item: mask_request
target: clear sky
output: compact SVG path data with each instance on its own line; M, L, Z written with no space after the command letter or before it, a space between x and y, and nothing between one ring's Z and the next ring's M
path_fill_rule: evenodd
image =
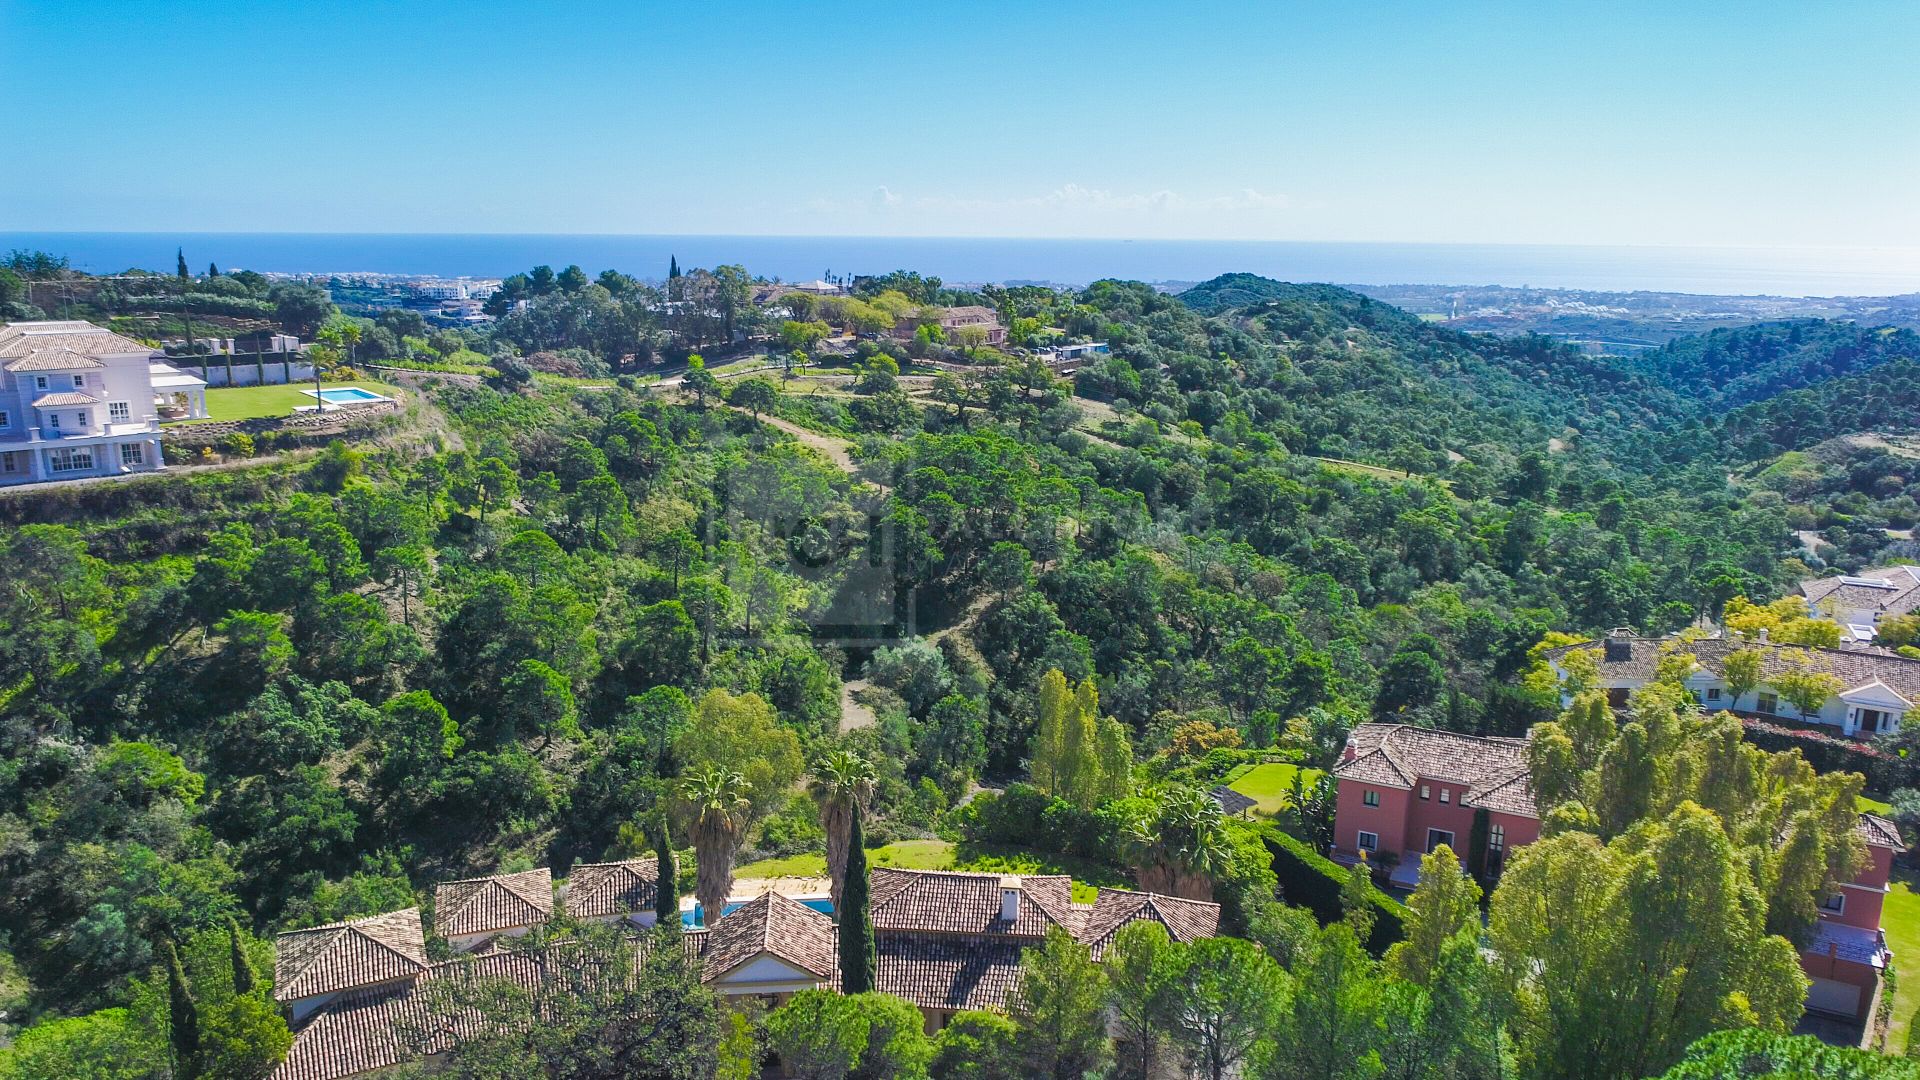
M1163 237L1381 241L1920 246L1920 3L1915 0L1689 0L1485 3L1468 0L1208 3L1048 2L908 4L417 2L0 0L7 161L0 168L0 230L552 232Z

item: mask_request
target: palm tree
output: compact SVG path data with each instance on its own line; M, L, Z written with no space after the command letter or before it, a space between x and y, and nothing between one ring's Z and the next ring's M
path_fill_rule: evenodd
M1164 793L1157 812L1134 823L1127 832L1126 841L1140 886L1149 891L1196 900L1212 900L1214 878L1230 858L1219 804L1198 789L1182 787Z
M844 888L855 808L865 808L875 792L877 778L873 765L863 757L846 750L833 750L824 755L816 765L809 781L809 792L819 806L822 826L826 835L827 857L831 895L835 910L839 911Z
M733 883L733 859L744 837L748 816L748 781L737 771L720 765L689 774L683 781L678 795L690 822L689 829L697 860L696 898L701 905L704 924L711 926L722 914Z

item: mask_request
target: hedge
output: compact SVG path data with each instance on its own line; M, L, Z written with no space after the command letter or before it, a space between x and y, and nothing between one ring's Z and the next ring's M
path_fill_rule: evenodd
M1857 772L1866 775L1868 790L1889 791L1912 785L1910 779L1912 767L1909 763L1848 739L1821 732L1778 725L1742 716L1741 721L1747 741L1769 753L1796 749L1818 772Z
M1342 893L1349 876L1347 869L1314 851L1309 845L1271 825L1261 827L1262 838L1273 858L1272 864L1284 902L1308 908L1323 925L1343 919ZM1405 907L1377 888L1370 888L1370 899L1376 914L1373 928L1365 945L1369 952L1377 956L1404 937Z

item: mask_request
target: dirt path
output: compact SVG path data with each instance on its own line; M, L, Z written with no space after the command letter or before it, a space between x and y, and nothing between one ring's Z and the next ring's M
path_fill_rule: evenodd
M841 695L841 715L839 730L842 734L855 730L874 726L878 721L873 710L856 699L856 694L872 687L866 679L843 681Z

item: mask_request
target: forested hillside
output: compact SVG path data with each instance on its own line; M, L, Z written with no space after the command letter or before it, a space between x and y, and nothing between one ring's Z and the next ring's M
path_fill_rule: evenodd
M1538 339L1492 340L1441 330L1356 293L1232 276L1176 298L1117 280L1076 291L997 289L980 296L1023 336L1109 341L1113 354L1060 383L1033 357L966 343L827 338L827 322L871 314L828 305L780 328L782 372L721 379L701 363L600 382L529 373L511 340L465 342L492 350L499 377L427 376L412 384L437 425L428 448L346 445L247 469L0 497L0 549L12 571L0 597L0 1006L9 1024L120 1009L112 1031L136 1044L163 1029L168 944L236 940L416 904L440 878L651 853L685 777L737 769L748 782L739 860L823 852L827 837L799 782L831 750L852 750L876 769L867 839L995 842L992 789L1033 780L1050 679L1087 685L1118 794L1076 807L1049 789L1037 804L1078 831L1028 858L1075 859L1121 879L1178 858L1166 792L1211 786L1253 748L1303 766L1329 766L1354 725L1377 718L1480 734L1521 735L1560 707L1534 649L1552 634L1677 630L1736 595L1774 598L1808 569L1798 518L1853 506L1730 471L1774 425L1910 423L1912 363L1868 364L1911 347L1913 337L1798 324L1681 348L1672 371L1582 355ZM593 349L608 338L567 313L615 303L579 274L504 320L541 349ZM1274 917L1266 849L1242 830L1208 864L1235 932ZM1910 473L1863 477L1881 508L1911 494ZM671 327L622 323L619 336L669 355ZM1323 791L1287 824L1312 838L1332 811ZM855 302L907 305L894 278ZM844 719L853 679L870 726ZM1754 402L1719 421L1706 402ZM698 846L679 816L672 847Z

